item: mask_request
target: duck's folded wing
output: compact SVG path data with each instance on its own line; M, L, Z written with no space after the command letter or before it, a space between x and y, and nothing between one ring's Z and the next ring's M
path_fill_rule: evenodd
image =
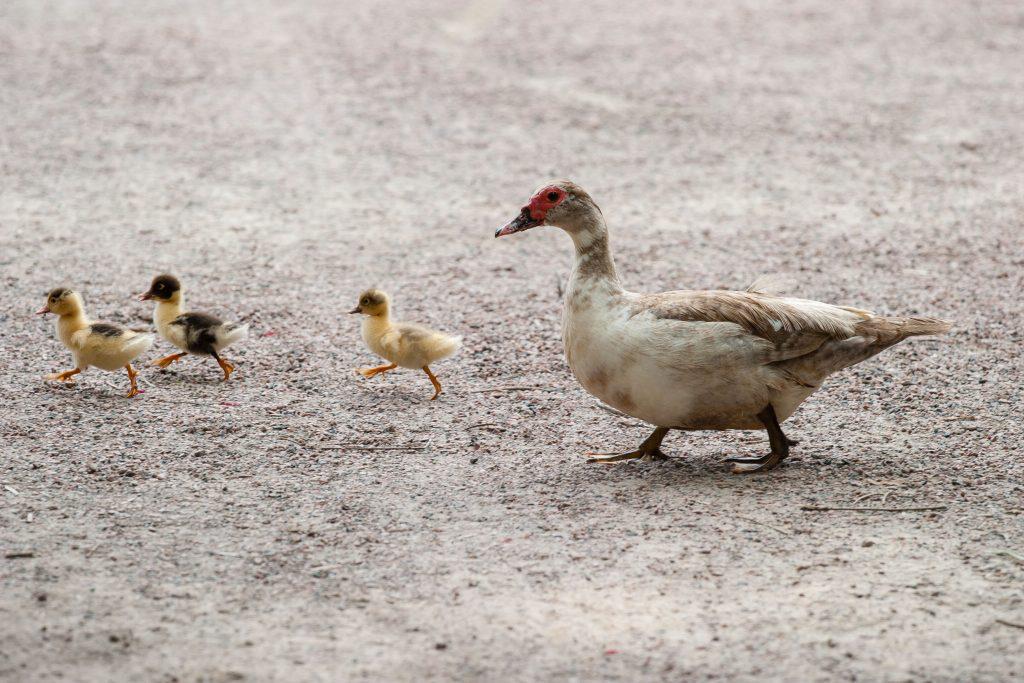
M223 321L215 316L206 313L196 312L190 312L180 315L170 322L171 324L183 326L187 329L193 329L197 330L214 328L223 324Z
M192 353L209 354L215 352L216 339L216 332L223 323L221 319L209 314L198 312L189 312L181 315L171 321L171 325L179 327L183 330L183 336L186 348Z
M776 296L755 292L710 290L706 291L679 291L656 294L640 295L634 300L631 311L632 315L647 314L656 319L691 322L728 323L741 328L745 333L764 341L757 346L762 350L761 362L775 362L811 353L828 340L845 339L858 335L857 326L874 316L868 311L808 300Z

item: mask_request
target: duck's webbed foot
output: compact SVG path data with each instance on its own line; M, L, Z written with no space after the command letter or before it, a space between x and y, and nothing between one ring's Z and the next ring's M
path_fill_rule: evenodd
M166 356L162 358L151 361L150 365L161 368L166 368L184 356L189 354L184 352L182 353L177 353Z
M131 398L143 392L138 388L136 379L139 373L135 371L130 363L125 365L126 370L130 381L130 389L126 397Z
M766 455L758 457L730 457L725 461L735 463L731 471L735 474L745 474L773 469L780 465L789 454L789 447L798 443L784 435L779 424L773 407L769 404L765 409L760 412L757 416L768 432L772 452Z
M74 383L73 377L82 371L76 367L75 369L59 373L53 373L45 375L45 379L51 381L59 381L69 383Z
M392 363L388 365L383 365L370 368L357 368L356 372L366 378L372 378L378 374L382 374L394 369L397 368L397 364Z
M212 355L222 370L223 374L223 380L226 381L230 378L231 373L235 371L235 366L225 359L221 357L217 353L213 353Z
M657 461L670 459L661 450L659 446L670 429L659 427L634 451L618 454L586 453L589 457L586 463L599 463L606 464L634 459L639 459L643 461Z
M436 400L440 394L442 390L441 384L435 375L431 371L428 366L424 366L423 369L428 376L434 388L435 392L430 400Z

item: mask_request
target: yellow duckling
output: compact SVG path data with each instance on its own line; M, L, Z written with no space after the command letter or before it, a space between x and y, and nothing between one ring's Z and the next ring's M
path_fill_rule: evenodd
M377 289L368 289L360 295L358 304L350 313L360 313L365 315L362 325L362 338L372 351L390 362L390 364L355 370L368 379L399 367L421 369L427 374L435 390L431 400L436 399L442 390L441 384L429 368L429 364L454 354L461 346L461 338L451 336L415 324L392 322L390 318L390 300L387 294Z
M61 286L48 293L46 303L36 314L54 313L58 315L56 330L60 341L72 352L76 365L75 369L47 375L46 379L73 383L73 376L92 366L111 371L125 368L130 381L130 390L126 397L133 397L139 393L136 381L137 373L131 365L131 361L150 348L154 342L151 335L138 333L115 324L89 321L85 314L82 298L78 293Z

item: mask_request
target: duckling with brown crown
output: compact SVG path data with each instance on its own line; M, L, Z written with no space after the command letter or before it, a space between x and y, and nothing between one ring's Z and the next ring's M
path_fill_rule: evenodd
M390 299L386 293L376 289L368 289L360 295L358 305L348 313L366 315L362 324L362 336L364 341L373 352L387 360L390 364L355 370L368 379L399 367L421 369L427 374L435 390L431 400L435 400L442 391L441 384L428 365L454 354L461 347L461 339L415 324L392 321L390 317Z
M103 322L90 322L86 316L81 295L65 287L58 287L48 292L45 305L36 312L40 315L53 313L57 315L56 329L59 340L72 352L76 366L73 370L45 375L46 380L73 382L73 377L91 366L110 371L115 371L122 368L126 369L130 382L130 390L126 397L133 397L140 393L136 381L137 373L131 365L132 361L151 347L154 338L148 334L141 334L115 324Z
M175 353L153 361L152 365L164 368L188 354L212 356L223 370L223 380L228 380L235 367L220 355L221 350L245 338L248 333L248 325L228 322L206 313L183 310L184 306L181 283L174 275L162 274L154 278L148 291L138 296L140 300L155 300L154 322L161 337L180 349L181 353Z

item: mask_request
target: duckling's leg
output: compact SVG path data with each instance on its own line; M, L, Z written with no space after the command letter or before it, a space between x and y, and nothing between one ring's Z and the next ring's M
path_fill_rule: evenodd
M166 368L174 362L187 355L187 352L182 352L169 355L151 362L151 365L161 368Z
M59 381L72 383L75 381L71 378L77 374L81 373L81 369L75 368L75 369L59 373L53 373L45 375L45 379L52 381Z
M765 456L757 457L735 457L727 458L728 462L736 463L731 471L735 474L743 474L774 469L789 455L789 447L798 443L787 438L782 431L773 407L770 403L765 409L760 412L757 416L767 430L771 447L771 452Z
M658 427L635 451L619 454L609 454L587 453L588 456L597 456L588 458L587 463L610 463L633 459L641 459L646 461L665 460L670 459L660 450L660 446L670 428Z
M435 392L431 399L434 400L438 397L442 390L441 385L435 375L431 371L428 366L424 366L423 369L428 376L434 387Z
M370 368L357 368L356 372L367 378L372 378L378 374L382 374L398 367L395 363L388 365L383 365Z
M130 380L130 390L126 397L131 398L139 394L140 393L136 381L136 377L138 376L138 372L134 370L134 369L130 363L125 365L126 370Z
M228 380L231 374L236 368L226 360L220 357L217 352L213 352L212 355L220 366L224 374L224 381Z

